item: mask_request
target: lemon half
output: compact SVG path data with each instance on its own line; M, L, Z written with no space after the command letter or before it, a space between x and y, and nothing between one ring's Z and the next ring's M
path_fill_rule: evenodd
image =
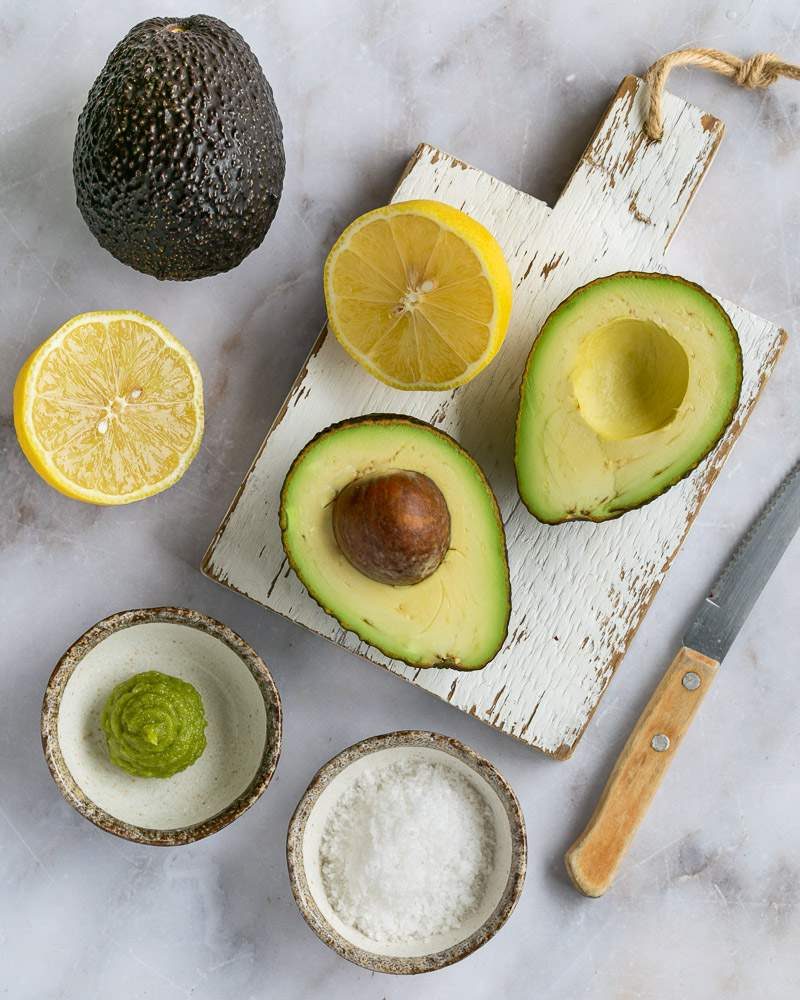
M506 333L512 302L512 281L502 250L493 236L477 221L449 205L427 199L390 204L361 216L344 231L326 258L324 284L329 327L347 352L376 378L393 387L409 390L442 390L462 385L479 373L496 354Z
M31 354L19 373L14 390L14 423L20 446L35 470L54 488L75 499L96 504L123 504L149 497L172 486L184 474L198 450L202 438L204 421L202 378L194 359L166 328L148 316L132 311L89 312L72 318Z

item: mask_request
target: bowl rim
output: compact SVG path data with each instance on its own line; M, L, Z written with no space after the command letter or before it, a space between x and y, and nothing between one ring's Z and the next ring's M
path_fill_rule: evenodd
M286 852L291 890L301 914L314 933L328 946L350 962L374 972L401 975L421 974L449 966L473 953L495 935L506 922L520 898L527 868L527 843L525 822L517 796L504 777L492 763L456 738L425 730L399 730L359 741L336 754L317 771L297 805L288 827ZM345 939L328 921L317 906L306 879L303 855L303 843L307 821L322 792L336 776L357 760L368 754L397 746L420 747L442 751L466 764L490 785L503 803L511 832L512 850L509 876L498 904L482 925L461 941L445 949L422 956L386 956L360 948Z
M78 813L101 829L116 836L136 843L157 846L179 846L196 842L217 832L234 821L255 803L268 786L277 766L282 744L282 711L279 693L267 665L250 645L228 626L196 610L171 607L155 607L116 612L94 624L68 647L53 669L44 693L41 715L41 738L45 759L51 775L64 798ZM263 699L269 723L263 752L257 772L245 790L224 809L205 820L188 826L165 830L142 827L116 818L95 804L77 784L67 766L61 750L58 733L59 712L63 693L74 671L89 651L117 631L144 623L171 623L199 629L224 643L240 658L255 679Z

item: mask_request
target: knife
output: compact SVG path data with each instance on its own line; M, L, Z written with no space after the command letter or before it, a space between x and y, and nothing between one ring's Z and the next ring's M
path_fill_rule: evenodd
M656 688L627 741L611 773L594 812L583 832L566 852L565 861L568 874L579 891L590 897L599 897L610 887L622 860L700 704L709 689L721 663L784 552L800 526L800 459L792 468L742 539L697 612L687 631L682 646Z

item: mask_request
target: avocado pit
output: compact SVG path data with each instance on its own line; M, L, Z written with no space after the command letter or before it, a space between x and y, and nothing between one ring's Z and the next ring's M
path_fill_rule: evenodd
M354 568L374 581L395 586L416 584L430 576L441 564L450 544L450 514L445 498L436 483L424 474L406 469L356 478L338 494L333 505L332 518L334 535L341 552Z

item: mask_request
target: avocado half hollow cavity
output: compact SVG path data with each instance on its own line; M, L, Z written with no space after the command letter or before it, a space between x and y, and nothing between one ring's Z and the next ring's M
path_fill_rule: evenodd
M520 496L531 513L543 523L559 523L570 520L606 521L649 502L690 473L719 441L737 409L742 381L742 350L733 324L721 305L701 287L681 278L657 273L623 272L596 280L576 290L549 315L531 351L522 384L517 426L515 460Z
M283 544L288 560L311 596L346 629L387 656L417 667L448 667L470 671L485 666L501 649L507 633L510 610L510 586L504 531L495 497L479 466L451 437L425 423L400 415L372 415L341 422L322 431L299 453L286 476L281 495L280 521Z

